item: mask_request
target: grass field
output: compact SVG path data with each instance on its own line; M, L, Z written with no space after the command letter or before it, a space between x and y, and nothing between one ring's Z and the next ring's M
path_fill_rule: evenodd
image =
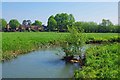
M2 47L3 55L2 53L3 59L10 59L14 57L19 54L27 53L28 52L39 48L41 44L42 45L45 45L49 43L60 42L64 41L66 36L69 34L67 33L63 33L47 32L8 32L10 33L5 32L7 33L2 33ZM118 34L116 33L84 33L85 36L86 34L86 38L89 39L93 38L97 40L101 40L103 39L107 40L114 37L118 37ZM1 57L0 59L2 59Z

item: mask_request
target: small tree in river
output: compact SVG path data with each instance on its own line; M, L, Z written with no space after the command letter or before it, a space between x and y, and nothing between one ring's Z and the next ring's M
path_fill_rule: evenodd
M81 28L78 29L77 27L73 26L72 27L68 27L68 29L70 33L68 37L66 39L64 44L62 44L62 49L63 49L65 53L65 57L64 58L68 59L68 61L74 58L74 55L79 55L80 59L81 58L82 52L82 48L85 42L85 33L83 36L83 29Z

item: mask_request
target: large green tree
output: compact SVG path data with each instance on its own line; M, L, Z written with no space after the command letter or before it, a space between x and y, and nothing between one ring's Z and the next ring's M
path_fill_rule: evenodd
M55 19L57 22L58 30L60 31L67 30L67 27L72 26L75 20L74 19L73 15L72 14L62 13L61 14L57 14L55 15Z
M20 24L17 19L14 19L10 20L9 24L12 29L15 29L20 26Z
M7 23L8 22L4 19L0 19L0 25L1 27L0 28L4 29L6 27Z
M36 21L31 25L33 25L41 27L42 26L42 22L38 20L34 20Z
M56 20L55 20L53 15L49 17L48 20L48 24L47 22L48 25L47 26L49 31L51 31L56 30L57 26L57 24Z

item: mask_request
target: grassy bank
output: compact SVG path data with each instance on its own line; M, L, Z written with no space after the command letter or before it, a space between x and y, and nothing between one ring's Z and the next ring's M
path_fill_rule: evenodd
M83 66L81 70L77 70L75 73L75 77L78 78L101 78L105 79L105 78L109 79L118 78L119 76L119 67L118 67L120 64L118 56L120 56L118 48L118 45L120 45L119 43L116 43L112 44L105 44L103 45L90 48L86 51L86 59L85 66Z
M19 54L21 54L29 52L33 50L35 50L39 48L44 45L49 44L53 44L59 42L61 42L65 40L66 35L68 35L68 33L63 33L47 32L12 32L14 33L10 32L8 33L2 33L2 47L3 55L2 53L3 59L10 59L18 55ZM83 34L87 36L85 37L89 40L106 40L110 39L114 37L116 37L119 35L116 33L85 33Z
M27 52L38 49L39 48L44 45L49 44L47 43L52 43L50 44L57 42L55 41L60 41L64 40L65 37L63 36L65 36L63 32L62 36L61 37L61 33L51 33L53 32L49 33L45 33L47 32L42 33L36 32L35 33L33 32L34 33L30 32L31 33L27 32L22 33L16 32L18 33L2 33L2 47L3 55L3 59L10 59L18 55L19 54L27 53Z

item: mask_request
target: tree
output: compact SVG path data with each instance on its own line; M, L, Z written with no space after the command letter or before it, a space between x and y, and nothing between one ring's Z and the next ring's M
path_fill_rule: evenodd
M58 30L61 31L67 30L67 27L72 26L74 21L75 21L73 15L72 14L68 15L67 13L60 13L62 14L57 14L55 15L55 19L57 22Z
M31 20L23 20L22 24L25 26L29 25L30 26L31 24Z
M86 31L89 32L97 32L98 31L98 27L97 23L93 22L88 22L88 29L90 29Z
M81 65L83 65L82 54L82 48L86 41L85 37L85 33L83 36L83 29L81 28L82 29L78 29L78 27L74 26L70 27L68 27L68 30L70 33L66 38L64 43L62 44L61 45L62 48L65 53L65 57L63 59L69 62L70 61L75 59L76 61L75 57L74 59L74 56L77 55L79 56L79 60L77 59L79 61L81 61Z
M17 29L15 28L20 26L20 24L17 19L14 19L10 20L9 24L12 29Z
M27 20L23 20L22 25L27 25Z
M27 20L28 25L30 26L31 24L31 20Z
M42 22L38 20L34 20L36 21L31 25L33 25L41 27L42 26Z
M98 31L98 27L97 23L93 22L75 22L74 25L81 29L82 27L84 30L84 32L97 32Z
M111 21L110 20L102 19L102 23L99 25L104 26L112 26L113 25Z
M62 30L66 30L69 24L69 15L66 13L61 13L61 28Z
M7 22L5 19L0 19L0 24L2 25L0 25L3 31L4 28L6 28Z
M48 20L48 25L47 26L49 31L52 31L56 29L57 28L57 24L56 20L55 20L53 15L49 17Z
M56 14L55 17L56 22L57 20L57 27L59 31L61 27L61 21L60 14Z
M102 19L102 23L99 24L99 32L111 32L112 31L111 28L113 25L111 21L110 20Z
M75 21L74 16L71 14L69 14L69 26L73 26L73 25Z
M120 26L119 25L115 25L111 27L112 29L111 28L112 32L120 33Z

